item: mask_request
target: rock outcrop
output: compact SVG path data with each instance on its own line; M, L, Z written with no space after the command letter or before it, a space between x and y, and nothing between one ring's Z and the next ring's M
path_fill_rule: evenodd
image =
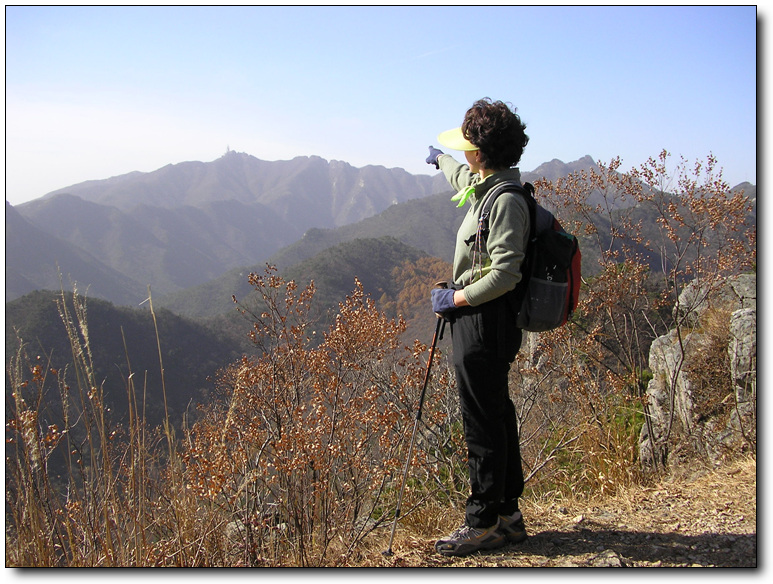
M682 326L655 340L650 347L649 366L653 377L647 387L647 419L640 436L640 455L645 468L663 467L676 459L698 455L717 465L741 452L756 450L756 396L757 382L756 335L756 274L743 274L711 289L690 284L680 295L675 315Z

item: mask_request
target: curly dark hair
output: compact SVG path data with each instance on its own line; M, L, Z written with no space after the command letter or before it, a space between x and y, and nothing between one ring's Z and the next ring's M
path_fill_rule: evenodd
M462 127L462 132L465 138L480 149L481 161L486 168L497 170L503 170L517 165L529 140L525 132L526 126L515 112L515 107L511 110L509 106L501 101L493 101L489 98L477 100L466 113Z

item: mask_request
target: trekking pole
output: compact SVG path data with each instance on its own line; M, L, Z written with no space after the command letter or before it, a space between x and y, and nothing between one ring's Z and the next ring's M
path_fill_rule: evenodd
M439 338L442 338L446 320L442 317L438 316L437 323L430 351L424 380L410 443L404 469L403 476L391 532L388 549L381 553L386 556L393 556L392 545L398 520L400 516L403 496L415 439L422 412L423 403L430 376L430 371L434 356L436 345Z

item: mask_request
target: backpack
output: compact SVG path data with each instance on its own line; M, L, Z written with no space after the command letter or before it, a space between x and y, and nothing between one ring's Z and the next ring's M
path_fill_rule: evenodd
M513 182L504 182L494 186L484 202L475 239L480 238L485 245L489 230L489 218L492 206L497 197L506 192L519 193L526 199L530 214L530 236L521 270L523 279L508 296L515 318L515 327L532 332L544 332L560 327L568 321L578 304L581 275L581 254L577 238L564 230L552 213L537 203L533 196L534 186L528 182L521 186Z

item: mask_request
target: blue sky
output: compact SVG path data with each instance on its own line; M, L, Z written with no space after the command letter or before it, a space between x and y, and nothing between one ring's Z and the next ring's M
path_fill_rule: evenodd
M315 154L357 166L380 165L429 174L436 171L423 162L438 133L461 123L465 110L484 95L512 103L526 123L530 141L520 165L526 171L554 158L569 162L586 155L606 162L619 155L626 170L667 148L674 159L702 159L713 152L731 186L746 180L756 184L757 128L757 12L755 6L433 7L6 7L6 199L15 205L75 183L192 160L211 161L231 149L271 161Z

